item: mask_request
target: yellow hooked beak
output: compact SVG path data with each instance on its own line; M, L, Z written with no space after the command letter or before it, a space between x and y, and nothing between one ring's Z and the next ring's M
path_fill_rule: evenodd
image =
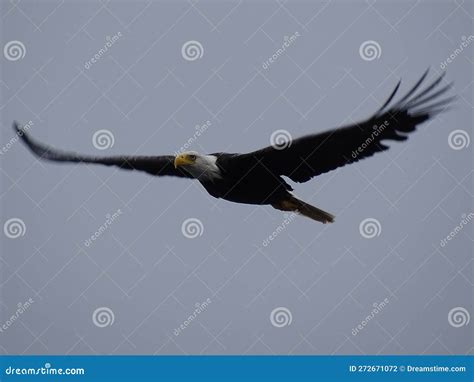
M178 166L189 165L193 163L193 161L188 158L187 155L183 154L180 154L175 157L174 163L174 167L177 168Z

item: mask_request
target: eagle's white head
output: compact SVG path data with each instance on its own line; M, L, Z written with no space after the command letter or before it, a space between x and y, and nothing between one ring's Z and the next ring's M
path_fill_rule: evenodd
M174 164L175 168L181 167L192 176L197 179L210 179L210 180L223 177L219 168L216 163L217 157L213 155L202 155L197 152L193 151L184 152L175 156Z

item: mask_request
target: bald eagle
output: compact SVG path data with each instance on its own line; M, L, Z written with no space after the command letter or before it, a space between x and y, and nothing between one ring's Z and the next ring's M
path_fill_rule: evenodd
M198 180L211 196L238 203L261 205L270 205L276 209L284 211L293 211L322 223L330 223L334 221L333 215L296 198L292 193L293 189L281 176L285 176L295 182L305 182L316 176L372 156L389 148L382 141L406 141L408 133L413 132L417 126L445 109L447 104L452 101L454 97L438 100L453 84L439 87L445 73L418 92L428 73L428 69L409 91L397 102L390 105L400 86L400 80L386 101L373 116L364 121L317 134L304 136L286 143L274 144L268 147L248 153L216 153L204 155L193 151L181 153L177 155L153 156L121 156L99 157L58 150L38 142L32 138L14 121L14 129L31 151L41 159L58 162L89 163L116 166L122 169L142 171L155 176L173 176Z

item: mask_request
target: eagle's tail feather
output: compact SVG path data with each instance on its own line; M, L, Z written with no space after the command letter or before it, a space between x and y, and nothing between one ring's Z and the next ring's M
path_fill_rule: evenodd
M302 215L325 224L334 222L335 216L329 213L298 199L292 195L287 195L289 196L271 205L278 210L287 211L294 211Z

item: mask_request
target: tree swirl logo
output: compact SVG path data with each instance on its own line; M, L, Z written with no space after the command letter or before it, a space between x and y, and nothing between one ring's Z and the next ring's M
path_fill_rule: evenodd
M15 239L21 236L24 236L26 232L26 226L24 222L24 221L18 218L11 218L4 223L4 235L11 239Z
M277 307L271 312L270 317L271 324L275 327L280 328L291 325L292 321L292 314L290 310L288 308L284 307Z
M4 52L4 56L7 60L12 61L17 61L24 58L26 54L26 48L24 44L20 41L14 40L5 44L3 52Z
M360 45L359 49L359 53L361 58L366 61L372 61L376 59L380 58L382 50L380 44L377 42L373 40L367 40Z
M462 307L456 307L452 309L451 309L448 314L448 321L451 326L455 328L459 328L468 325L470 321L470 315L468 311L464 308Z
M277 150L283 150L290 147L292 143L292 137L290 133L286 130L284 130L280 129L273 132L270 137L270 142L271 146Z
M203 235L204 228L203 224L199 219L195 218L188 218L182 223L181 230L184 236L189 239L193 239Z
M94 147L99 150L105 150L110 148L113 147L115 141L114 136L111 131L104 129L96 131L93 135L92 140L92 142Z
M92 319L93 322L97 327L102 328L113 325L115 318L113 311L110 308L106 307L99 307L93 312Z
M456 150L461 150L468 147L470 144L470 137L468 133L464 130L454 130L449 134L448 139L448 143L451 149Z
M377 219L373 218L367 218L362 221L359 226L359 231L362 237L369 239L375 238L376 236L380 236L382 229L380 222Z
M199 59L203 57L204 50L202 45L199 41L191 40L186 42L185 42L182 47L181 52L183 58L188 61L194 61Z

